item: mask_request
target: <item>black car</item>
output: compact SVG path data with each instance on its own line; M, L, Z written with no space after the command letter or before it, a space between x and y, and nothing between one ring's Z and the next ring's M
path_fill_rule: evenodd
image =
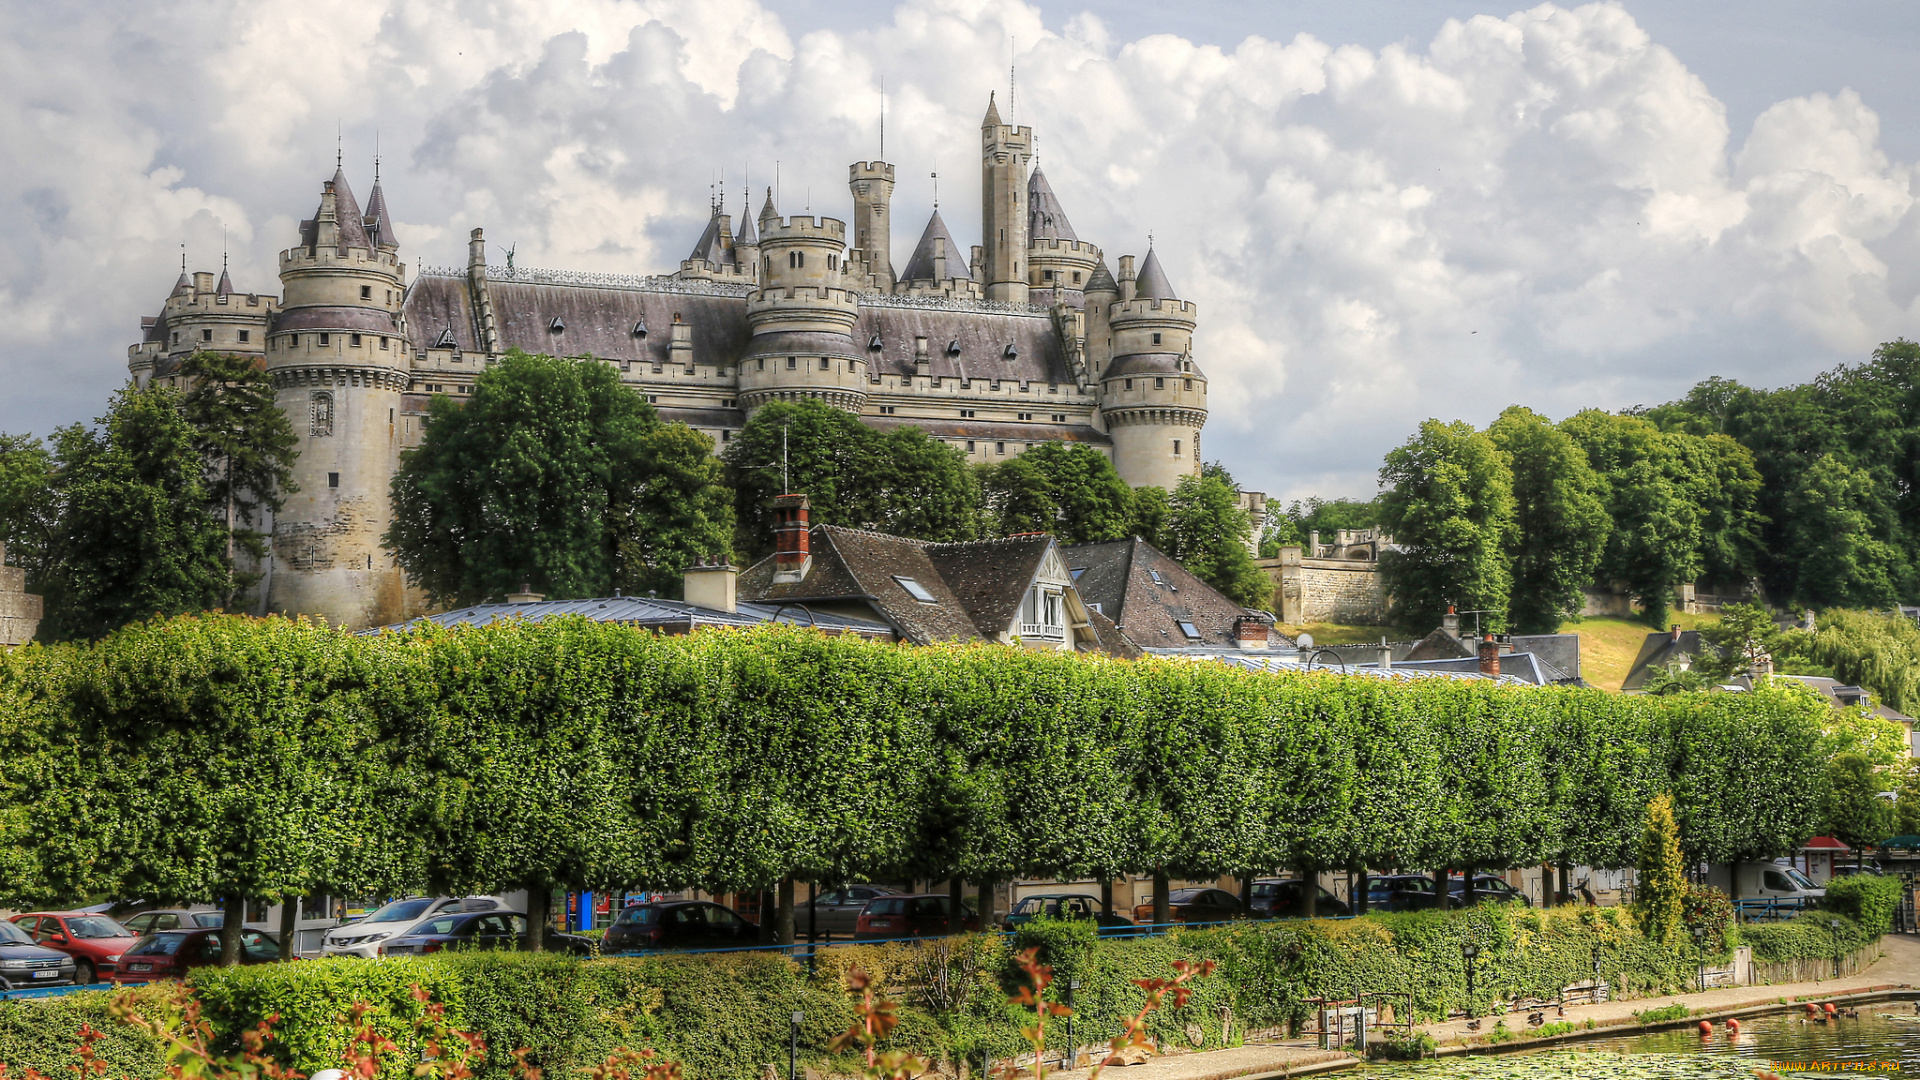
M34 943L30 935L14 923L0 919L0 984L6 989L26 989L36 986L73 985L77 966L72 956Z
M1415 874L1369 876L1366 881L1368 910L1398 911L1417 910L1429 910L1435 907L1435 890L1433 880L1430 876ZM1458 897L1450 896L1447 907L1458 907L1462 904Z
M758 926L726 907L706 901L660 901L632 905L623 909L602 940L602 951L612 953L659 949L706 949L751 946L757 942Z
M1002 929L1010 932L1018 926L1039 918L1066 920L1082 919L1095 921L1097 934L1119 933L1136 929L1132 921L1104 909L1098 898L1085 894L1037 894L1022 898L1002 920Z
M1259 879L1254 882L1248 901L1248 908L1257 918L1293 917L1298 909L1300 893L1300 881L1293 879ZM1319 917L1343 917L1353 914L1350 906L1323 887L1316 883L1315 915Z
M495 949L514 950L523 949L528 919L523 913L508 911L476 912L451 911L429 917L382 944L379 951L382 956L418 956L446 951ZM589 938L549 930L543 937L544 947L550 951L589 955L595 950Z
M1491 875L1474 875L1474 903L1501 903L1512 902L1531 907L1532 903L1527 895L1501 878ZM1454 906L1462 906L1466 903L1464 878L1455 878L1449 883Z

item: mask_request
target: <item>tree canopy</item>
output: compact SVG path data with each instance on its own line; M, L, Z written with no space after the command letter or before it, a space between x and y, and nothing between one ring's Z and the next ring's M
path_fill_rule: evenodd
M558 599L609 595L619 582L677 593L680 572L689 564L728 556L732 537L731 515L718 464L708 459L712 441L682 425L660 423L646 400L620 384L616 371L599 361L510 352L479 375L466 401L434 397L420 445L404 454L391 488L394 517L382 540L411 580L439 603L470 604L528 587Z
M996 536L1038 531L1052 532L1064 546L1117 540L1130 536L1133 523L1133 491L1118 474L1108 457L1094 446L1050 440L1002 463L982 468L981 483L987 515Z
M1517 633L1554 634L1565 619L1579 616L1612 527L1605 503L1604 486L1572 439L1543 416L1516 405L1505 410L1486 432L1506 460L1512 479L1514 503L1513 527L1506 536L1513 575L1509 619Z
M252 527L267 513L279 513L286 496L298 491L292 472L298 444L291 422L277 405L272 381L255 358L197 351L182 361L178 374L187 384L180 402L182 416L195 432L195 446L207 464L207 496L228 534L227 557L231 564L239 551L258 561L266 556L266 537ZM235 570L233 590L246 589L260 576L256 573L241 574Z
M1249 512L1240 507L1238 489L1228 478L1218 475L1183 476L1166 499L1166 512L1159 528L1159 546L1191 572L1240 605L1264 610L1272 607L1274 582L1255 562L1246 545L1254 530Z
M1512 581L1508 550L1515 512L1511 470L1493 439L1464 422L1445 423L1428 419L1407 442L1389 453L1379 475L1382 486L1380 522L1402 550L1384 552L1380 568L1394 600L1394 621L1409 628L1435 626L1450 607L1483 611L1483 625L1497 631L1505 629Z

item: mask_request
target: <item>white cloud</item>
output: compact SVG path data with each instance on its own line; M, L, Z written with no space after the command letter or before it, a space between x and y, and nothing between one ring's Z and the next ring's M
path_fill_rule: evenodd
M0 45L0 134L12 163L0 176L1 431L90 417L124 375L123 350L170 286L180 241L206 269L227 227L241 288L273 289L274 255L315 202L339 124L359 189L377 130L407 259L457 265L474 224L525 263L644 273L671 269L699 230L711 181L723 174L736 212L743 167L759 189L779 167L783 210L845 213L845 163L877 154L880 82L887 84L889 158L898 164L896 247L912 244L941 174L942 210L964 244L978 232L976 127L989 90L1035 131L1050 179L1079 231L1114 256L1143 250L1151 230L1176 287L1202 307L1197 356L1213 381L1207 452L1276 494L1365 493L1381 454L1428 415L1484 421L1515 400L1551 413L1669 398L1709 373L1768 383L1796 380L1910 330L1920 302L1920 232L1911 165L1888 160L1874 110L1850 90L1779 102L1737 138L1711 90L1614 3L1449 21L1426 42L1373 50L1304 36L1215 47L1164 34L1123 42L1091 11L1052 25L1017 0L907 0L855 32L793 25L753 0L494 0L325 0L309 4L91 5L73 12L0 0L14 31ZM1018 93L1006 102L1008 40L1018 42Z

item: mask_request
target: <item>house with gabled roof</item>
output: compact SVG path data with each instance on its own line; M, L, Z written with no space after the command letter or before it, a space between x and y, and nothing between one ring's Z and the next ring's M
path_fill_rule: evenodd
M1110 619L1135 646L1153 652L1210 652L1222 650L1265 650L1272 646L1291 649L1293 644L1272 634L1273 618L1269 613L1242 607L1188 571L1173 558L1137 536L1126 540L1078 545L1064 549L1068 567L1082 597L1097 612Z
M1141 654L1105 617L1082 599L1057 542L1050 535L1037 533L976 542L937 543L837 526L809 524L810 505L805 495L789 494L775 500L777 550L741 573L738 585L741 601L764 605L780 605L836 617L877 618L891 625L900 641L915 644L984 641L1133 658Z

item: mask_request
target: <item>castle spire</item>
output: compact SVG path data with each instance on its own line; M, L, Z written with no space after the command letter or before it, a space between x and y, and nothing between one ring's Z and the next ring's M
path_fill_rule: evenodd
M349 186L342 167L337 166L332 182L332 189L335 200L335 215L338 232L338 250L343 253L350 248L371 248L372 244L367 234L366 220Z
M229 275L228 260L228 253L223 249L222 271L215 291L217 296L230 296L234 292Z
M753 217L750 213L750 188L743 196L743 207L741 221L735 237L736 250L741 246L757 246L759 242L758 232L755 226Z
M905 281L939 282L952 279L964 279L972 277L965 253L954 240L937 208L931 216L900 280Z
M995 102L994 93L990 91L989 105L982 124L982 128L992 128L1002 126L1002 121Z
M1077 236L1062 209L1054 192L1037 163L1028 183L1029 239L1053 239L1077 241Z
M364 224L373 242L380 248L393 249L399 246L378 176L378 158L375 167L376 176L366 209Z
M1150 246L1136 277L1135 296L1139 298L1159 300L1177 300L1178 298L1165 273L1154 249Z
M772 187L768 187L765 201L758 217L760 229L764 232L768 227L769 222L777 222L780 216L774 202L774 193Z

